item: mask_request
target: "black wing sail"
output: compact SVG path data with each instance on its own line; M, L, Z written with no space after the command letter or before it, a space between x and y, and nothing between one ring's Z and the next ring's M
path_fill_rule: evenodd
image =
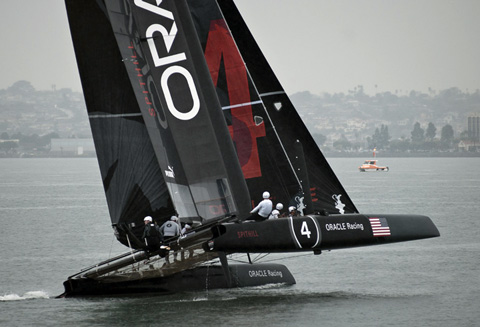
M234 38L237 46L266 108L270 118L285 146L293 162L298 153L295 149L297 139L303 149L311 192L314 211L326 210L331 213L355 213L357 210L310 134L281 85L260 49L232 0L217 0Z
M186 4L182 1L163 1L156 5L142 0L123 1L119 0L78 2L67 0L67 4L74 42L89 112L107 112L107 114L91 115L91 119L104 118L102 126L94 127L97 122L92 122L99 159L105 181L111 181L119 167L127 166L126 175L137 170L141 176L154 169L155 177L147 181L160 189L156 193L168 206L156 220L163 220L176 211L181 218L186 217L202 221L237 214L244 216L248 214L250 203L249 195L221 109ZM129 196L109 201L111 213L127 203L138 205L136 197ZM107 160L108 164L102 163L113 147L116 158L128 152L122 160ZM142 150L148 158L142 165L131 167L139 156ZM141 212L143 216L156 214L146 206ZM141 126L130 127L124 120L139 122ZM124 192L125 186L118 183L116 192ZM115 127L106 126L119 117L122 122L115 122ZM142 134L138 141L134 140L140 129ZM112 223L119 220L112 213ZM136 211L134 222L140 222ZM114 134L109 129L116 129Z
M71 32L91 127L112 224L117 228L117 236L123 244L129 245L124 233L127 229L139 238L143 230L143 219L147 214L155 217L172 215L174 211L167 188L158 163L139 108L123 65L111 27L105 12L95 0L76 1L68 0L66 4Z
M161 167L165 172L165 179L175 207L180 217L211 219L234 214L245 215L248 211L249 197L245 182L241 178L240 168L236 162L228 161L229 157L235 158L233 144L226 136L228 132L225 122L216 117L223 117L191 20L188 9L183 1L163 1L156 5L145 1L112 1L107 1L107 8L119 47L124 59L124 63L143 115Z
M200 1L192 0L188 2L195 25L216 90L237 152L237 156L251 195L256 200L260 200L259 196L266 190L270 192L274 201L288 204L302 190L302 184L293 167L279 138L275 133L274 127L269 120L263 104L250 77L239 52L217 5L214 0Z
M237 150L238 157L251 194L256 197L264 190L269 190L276 201L286 204L294 204L305 213L324 210L333 213L352 213L357 211L354 205L330 167L280 84L232 1L212 0L189 0L189 4L195 24L216 89Z

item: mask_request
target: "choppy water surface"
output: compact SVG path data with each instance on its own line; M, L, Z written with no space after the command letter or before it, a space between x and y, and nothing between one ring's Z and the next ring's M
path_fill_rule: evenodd
M211 290L163 296L57 299L52 298L63 292L62 281L82 269L126 250L113 237L96 159L0 159L0 220L1 224L0 285L0 326L44 326L72 324L76 326L140 326L157 325L278 326L379 326L476 326L480 320L479 308L480 286L477 267L480 261L480 158L386 158L380 161L391 168L387 173L361 173L356 169L364 159L334 158L329 161L359 210L365 213L416 213L430 216L442 234L441 238L381 246L326 252L321 255L274 255L264 258L287 265L297 279L297 285L223 290Z

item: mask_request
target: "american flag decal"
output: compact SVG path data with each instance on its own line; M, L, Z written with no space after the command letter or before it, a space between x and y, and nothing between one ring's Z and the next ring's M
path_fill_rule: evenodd
M370 223L372 228L373 234L374 237L389 236L391 235L389 226L387 221L386 218L369 218Z

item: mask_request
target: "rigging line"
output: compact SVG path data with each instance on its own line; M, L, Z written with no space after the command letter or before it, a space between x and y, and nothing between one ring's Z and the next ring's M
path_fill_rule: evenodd
M233 258L229 259L230 261L235 262L247 264L249 264L249 262L247 261L236 259L231 259Z
M131 254L133 254L133 248L132 248L128 233L126 233L127 240L130 250ZM134 260L136 261L135 258L134 256Z
M267 254L262 254L264 256L261 256L261 254L258 255L257 256L253 261L254 262L260 261L261 260L271 254L269 253L265 253Z
M282 141L281 140L274 124L262 99L262 105L274 132L278 140L286 158L293 173L295 177L300 188L301 189L303 190L303 188L299 178L287 153ZM245 66L248 74L249 74L252 81L253 86L258 95L259 93L255 84L248 70L248 66Z

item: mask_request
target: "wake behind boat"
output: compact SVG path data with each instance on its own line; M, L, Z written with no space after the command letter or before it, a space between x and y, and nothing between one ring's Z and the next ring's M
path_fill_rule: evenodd
M325 159L267 62L232 0L168 0L153 2L138 0L66 0L68 18L114 234L120 242L129 248L129 252L84 269L66 279L64 296L174 292L188 290L296 283L285 265L251 262L250 253L307 252L318 254L325 250L391 243L440 236L429 217L418 215L360 214ZM152 226L164 224L173 215L178 216L180 224L194 226L188 234L166 239L164 245L171 248L146 251L144 239L144 217L153 216ZM274 201L295 209L296 213L288 217L255 222L246 222L265 189L269 191ZM229 256L243 253L249 260L243 264L230 264Z

